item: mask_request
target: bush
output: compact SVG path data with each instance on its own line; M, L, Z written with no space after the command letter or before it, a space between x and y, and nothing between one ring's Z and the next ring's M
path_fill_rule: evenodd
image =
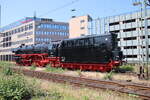
M52 98L52 100L61 100L62 96L59 92L54 91L52 92L42 89L41 88L39 84L37 84L37 81L33 80L27 80L25 76L18 74L20 75L13 73L11 73L12 71L10 67L5 67L4 71L2 71L6 74L1 74L1 70L0 73L0 100L30 100L30 99L35 97L39 98ZM50 99L46 99L48 100Z
M134 67L130 65L122 65L124 66L120 66L119 69L120 71L124 71L124 72L128 71L132 71L130 72L134 71Z
M29 85L25 79L21 76L17 75L14 75L12 76L0 78L0 100L24 100L22 99L26 100L30 98L32 97L30 96L32 96L34 92L32 88L30 87L33 87Z

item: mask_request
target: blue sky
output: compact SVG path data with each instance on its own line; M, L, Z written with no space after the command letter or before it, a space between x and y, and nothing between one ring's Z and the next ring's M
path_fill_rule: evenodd
M4 26L18 20L27 16L33 16L35 11L36 11L36 15L42 17L46 17L51 18L57 21L63 21L68 22L72 15L74 15L79 16L88 14L92 16L94 18L110 16L117 15L124 13L131 12L139 9L139 7L136 7L132 5L132 1L135 1L133 0L76 0L76 1L74 4L70 5L67 6L61 9L54 11L53 10L71 2L71 1L75 1L75 0L0 0L0 3L2 7L2 26ZM72 12L71 13L71 9L76 9L76 11ZM50 13L47 13L48 12Z

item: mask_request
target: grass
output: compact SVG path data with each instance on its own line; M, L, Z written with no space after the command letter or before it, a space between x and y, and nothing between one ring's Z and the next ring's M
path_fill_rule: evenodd
M80 76L84 76L89 78L104 79L104 77L109 76L107 77L111 76L110 77L112 76L114 81L115 80L124 80L124 81L128 80L132 80L132 82L142 83L149 84L150 84L150 81L148 80L139 80L137 76L127 75L125 75L121 73L116 73L112 75L111 75L108 73L92 72L88 72L84 71L86 72L82 71L82 72L79 70L75 71L71 71L64 69L60 68L56 68L50 67L50 65L47 66L47 67L43 69L44 68L36 68L36 70L51 72L58 73L62 73L66 75ZM13 66L16 64L12 63L3 61L0 61L0 67L5 66ZM135 65L133 66L132 64L133 69L134 67L134 72L139 73L139 65ZM23 68L32 69L31 67L20 67L18 68ZM34 67L33 70L35 69ZM131 66L130 64L129 66Z
M120 93L114 92L107 90L96 90L85 88L84 86L81 88L72 86L68 83L64 84L54 83L47 81L33 78L27 77L20 75L19 74L20 79L19 81L17 77L13 75L9 75L7 76L1 73L1 70L0 73L0 78L5 77L11 77L8 79L15 79L15 81L12 81L8 80L9 82L9 84L6 84L10 87L13 86L16 81L16 85L20 82L23 82L23 85L19 85L22 87L26 87L30 88L31 94L31 100L137 100L139 99L135 99L131 94L130 96L126 94L122 94ZM23 100L21 99L16 99L19 100ZM18 93L22 93L24 92L20 92ZM22 90L21 89L17 89L20 90ZM7 81L6 79L5 82ZM14 86L16 87L18 86ZM1 97L1 93L0 96ZM7 100L9 100L8 98ZM2 84L2 81L1 82ZM0 99L1 100L3 99Z
M30 65L30 70L36 70L36 65L34 63L31 67Z
M82 77L83 75L81 70L79 70L75 71L78 73L79 77Z
M134 71L134 67L136 67L131 65L127 64L129 65L124 65L120 66L118 70L121 72L133 72Z
M11 68L9 67L2 67L3 73L5 75L13 75L13 72Z
M83 87L80 88L78 87L71 86L71 85L67 83L65 84L53 83L46 81L41 80L37 80L38 83L40 83L42 88L50 91L54 93L58 93L57 96L58 97L60 96L61 98L60 99L56 99L57 100L141 100L133 97L132 96L132 95L129 96L128 94L124 94L120 93L107 90L95 90ZM43 100L41 99L43 98L34 98L31 100ZM44 100L55 100L55 99L43 99Z
M60 68L51 67L50 63L49 65L46 66L45 71L50 72L58 73L62 73L68 70Z
M31 100L31 98L44 98L44 99L45 100L45 98L48 98L47 100L60 100L60 98L62 98L61 94L59 92L51 91L46 90L41 88L40 84L38 84L36 80L33 77L32 79L24 76L25 75L19 74L19 75L15 73L11 74L7 74L5 73L7 72L12 73L11 69L10 68L8 72L3 71L4 70L0 69L0 100ZM6 68L8 67L4 67L4 68L8 69Z
M110 72L105 74L104 78L102 79L108 80L112 80L113 78L114 72L112 71Z
M15 64L7 61L0 61L0 67L11 67L15 66Z

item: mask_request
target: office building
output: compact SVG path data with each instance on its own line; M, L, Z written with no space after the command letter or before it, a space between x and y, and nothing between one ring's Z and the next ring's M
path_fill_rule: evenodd
M0 31L1 32L0 37L0 60L9 61L13 59L11 50L18 47L22 44L29 45L33 44L46 43L50 43L51 41L55 41L65 39L69 37L69 27L68 29L69 24L65 22L58 22L51 20L53 19L42 18L30 17L26 17L11 24L6 26L2 27Z

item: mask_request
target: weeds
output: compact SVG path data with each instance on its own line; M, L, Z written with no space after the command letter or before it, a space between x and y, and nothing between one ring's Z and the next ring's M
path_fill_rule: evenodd
M78 75L81 77L83 76L82 71L81 70L77 70Z
M30 98L31 98L31 97L33 94L33 88L31 88L31 85L30 87L28 83L22 76L18 75L13 75L8 77L6 76L0 79L0 97L1 97L0 99L5 100L19 100L26 99L26 100Z
M120 66L119 69L121 71L125 71L123 72L129 71L133 72L134 71L134 67L130 65L122 65L124 66Z
M108 73L104 76L105 81L106 80L112 80L113 78L114 72L112 71Z
M3 67L2 70L3 70L3 74L6 75L13 75L13 72L11 68L9 67Z
M37 93L36 94L34 98L32 99L34 100L41 100L42 99L43 100L42 98L44 98L44 100L57 100L62 100L63 97L61 93L54 90L52 91L46 91L39 89L41 90L36 90ZM39 99L37 99L37 98L38 98Z
M36 65L34 63L30 68L30 70L36 70Z
M50 100L61 100L58 98L62 98L61 94L58 92L56 92L52 91L54 92L47 91L43 89L42 90L39 84L37 84L37 81L31 80L26 80L26 78L22 75L13 73L11 76L9 73L9 76L6 74L3 75L3 77L0 77L0 100L29 100L34 97L41 98L41 97L44 98L48 97L49 98L54 98ZM47 100L49 100L48 98Z
M83 100L90 100L88 96L83 96Z
M0 61L0 67L11 67L15 65L15 64L5 61Z
M46 66L46 71L48 72L52 72L61 73L65 71L65 70L61 68L57 68L51 67L50 63L49 65Z
M63 97L62 94L56 91L51 91L51 94L49 96L54 100L59 100Z
M140 97L138 95L134 94L127 94L131 97Z

